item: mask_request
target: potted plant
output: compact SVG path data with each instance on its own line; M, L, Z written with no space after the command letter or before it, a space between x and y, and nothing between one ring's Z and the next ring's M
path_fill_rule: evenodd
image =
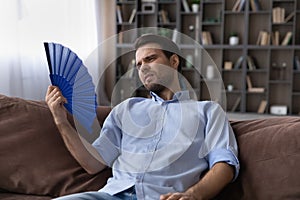
M199 11L200 1L202 0L192 0L191 5L193 13L194 12L198 12Z
M237 33L236 32L232 32L230 35L229 40L229 44L232 45L238 45L239 43L239 38Z

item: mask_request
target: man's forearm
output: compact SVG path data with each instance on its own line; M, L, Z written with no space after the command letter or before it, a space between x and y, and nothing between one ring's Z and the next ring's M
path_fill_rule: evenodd
M211 199L217 195L227 184L231 182L234 176L234 168L226 163L220 162L214 165L199 182L187 190L186 193L189 194L198 200L202 200Z
M107 167L103 164L102 159L96 149L77 133L75 129L68 122L64 122L62 123L57 124L57 126L62 136L66 146L72 155L77 161L89 174L93 174L97 173Z

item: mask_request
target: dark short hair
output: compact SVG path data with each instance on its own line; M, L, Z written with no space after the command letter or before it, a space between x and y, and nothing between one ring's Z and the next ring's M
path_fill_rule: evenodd
M146 44L153 43L160 45L161 49L165 55L168 59L173 55L176 54L179 58L179 63L177 71L181 72L182 64L182 57L180 56L181 52L179 48L176 43L175 43L170 39L166 37L160 35L150 34L145 34L136 39L134 46L135 50Z

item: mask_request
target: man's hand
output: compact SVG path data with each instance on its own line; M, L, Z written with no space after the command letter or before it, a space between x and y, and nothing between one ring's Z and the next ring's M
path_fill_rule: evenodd
M191 195L192 194L182 193L167 193L169 194L162 195L160 196L160 200L198 200L198 199Z
M67 121L67 115L66 110L63 105L64 103L68 103L66 99L62 94L58 87L54 86L49 86L45 97L45 100L50 109L51 112L53 116L54 120L56 124L60 124Z
M170 193L163 195L160 196L160 200L198 200L211 199L214 197L233 179L234 175L234 169L232 166L222 162L218 162L211 168L199 182L194 185L184 192L182 193Z

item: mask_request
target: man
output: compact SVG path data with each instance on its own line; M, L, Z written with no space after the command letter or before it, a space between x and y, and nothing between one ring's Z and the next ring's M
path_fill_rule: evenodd
M136 67L141 81L146 89L150 91L152 98L129 98L115 107L108 116L103 126L99 137L90 145L76 133L67 120L65 111L62 105L66 101L57 88L50 86L46 95L46 101L50 108L56 124L60 131L68 149L85 170L90 173L97 173L107 165L112 167L113 175L100 191L76 194L59 198L60 199L128 199L195 200L210 199L217 195L227 184L235 179L238 174L239 164L237 157L237 144L232 130L224 112L217 103L206 101L201 102L191 99L188 91L182 91L178 72L181 66L180 52L176 44L164 37L150 34L141 36L135 43L136 55ZM86 148L82 148L82 142Z

